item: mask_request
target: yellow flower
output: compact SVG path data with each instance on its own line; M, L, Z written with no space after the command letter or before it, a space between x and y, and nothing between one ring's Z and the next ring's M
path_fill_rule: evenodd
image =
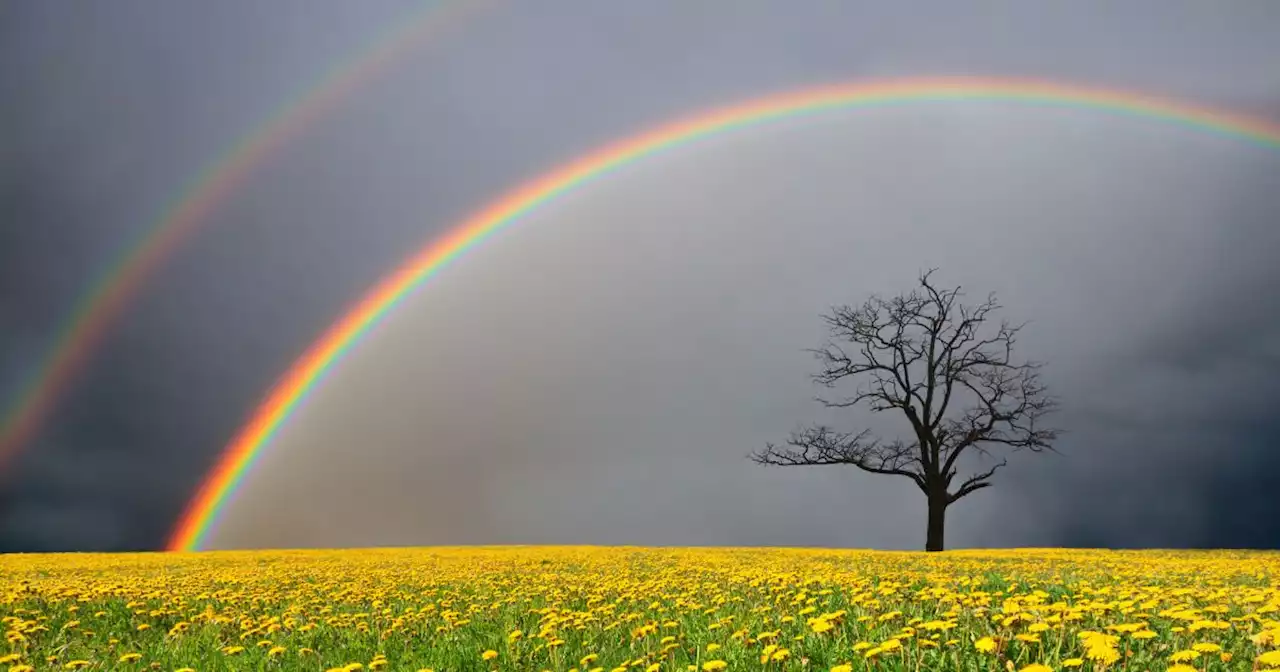
M726 662L722 660L711 660L703 664L702 668L704 672L717 672L726 669L728 666Z
M481 654L481 658L486 661L488 661L498 658L498 653L494 650L486 650Z
M853 668L851 664L842 664L831 667L828 672L852 672Z
M1175 663L1192 661L1200 657L1200 653L1195 650L1188 649L1178 651L1169 656L1169 660Z
M598 659L598 654L589 654L580 659L579 664L582 667L586 667Z
M1084 662L1083 658L1070 658L1062 661L1062 666L1065 668L1072 668L1079 667L1083 666Z
M17 653L11 653L0 657L0 664L6 664L13 663L21 659L21 654Z
M86 660L80 660L78 659L67 662L64 666L64 668L70 670L74 670L86 667L91 663Z
M715 652L721 648L721 645L717 643L709 643L704 649L709 653Z
M658 672L661 668L661 663L653 663L646 668L646 672Z
M1055 672L1052 668L1046 665L1035 663L1022 667L1018 672Z
M991 653L996 650L997 646L994 640L990 637L983 637L974 642L974 648L980 652L985 653Z
M1200 672L1195 667L1184 664L1175 664L1166 668L1166 672Z
M1269 666L1280 666L1280 650L1274 650L1263 653L1256 658L1256 663Z
M122 663L126 663L135 661L139 660L142 656L140 653L132 652L122 654L118 659L118 662Z
M278 656L282 654L286 651L286 648L282 646L276 646L269 649L267 653L268 657L274 657Z

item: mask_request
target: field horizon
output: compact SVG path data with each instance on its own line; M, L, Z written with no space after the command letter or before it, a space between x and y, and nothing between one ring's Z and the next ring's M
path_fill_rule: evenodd
M561 672L758 669L875 670L1167 670L1173 672L1280 669L1280 595L1271 578L1280 573L1280 554L1260 550L960 549L942 552L752 547L660 547L575 545L243 550L160 553L25 554L0 556L5 597L0 605L9 649L0 658L12 672L53 669L213 671L218 670L554 670Z

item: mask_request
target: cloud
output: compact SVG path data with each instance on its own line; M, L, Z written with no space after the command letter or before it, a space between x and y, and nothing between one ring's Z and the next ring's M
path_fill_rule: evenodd
M442 273L338 371L283 435L234 514L226 536L247 542L390 543L408 540L646 541L918 546L923 508L909 485L830 470L764 471L739 456L814 415L803 349L821 337L817 315L828 303L901 289L921 266L939 264L955 281L1000 291L1013 315L1035 318L1026 346L1051 361L1056 388L1071 399L1069 458L1017 461L999 486L953 511L952 540L963 543L1272 543L1275 533L1237 513L1270 511L1251 475L1269 473L1267 407L1275 351L1270 309L1255 297L1273 283L1267 251L1274 248L1275 153L1220 138L1070 112L1019 114L980 104L789 126L691 151L611 179L547 210ZM605 142L681 114L792 87L863 77L950 74L1020 75L1135 88L1266 113L1279 98L1274 7L1171 3L1011 5L992 15L933 2L901 5L739 2L730 13L679 2L596 6L566 0L562 12L509 3L470 19L356 91L251 173L129 304L0 489L0 545L12 549L155 548L219 451L292 358L386 270L504 188ZM122 1L84 22L45 2L10 9L0 27L0 97L14 102L0 146L0 205L19 225L0 230L0 393L6 401L46 352L77 299L215 157L368 39L417 7L401 0L272 6L236 0L195 8Z

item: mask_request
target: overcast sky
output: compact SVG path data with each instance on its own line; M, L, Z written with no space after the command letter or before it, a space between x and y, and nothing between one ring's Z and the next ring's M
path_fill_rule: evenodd
M818 412L809 380L826 306L908 289L921 267L939 266L941 280L999 294L1011 319L1031 319L1021 351L1050 363L1045 376L1064 402L1062 456L1016 457L995 486L959 503L950 513L949 545L1280 546L1276 501L1266 480L1278 467L1274 397L1280 388L1280 324L1270 252L1280 241L1280 151L1132 118L981 102L839 112L739 133L644 161L551 204L462 258L408 300L343 362L273 443L212 541L218 546L510 543L763 544L913 548L923 544L923 502L908 482L839 468L770 470L747 463L744 454L812 419L894 431L896 419ZM959 74L1024 76L1137 89L1280 119L1280 11L1271 2L983 3L668 3L488 3L468 12L273 154L146 283L0 484L0 548L19 550L158 548L196 484L275 378L354 300L407 255L510 186L610 140L688 113L789 88L874 77ZM409 2L227 2L201 6L128 0L91 10L69 3L9 3L0 10L0 91L10 132L0 137L0 396L6 402L47 349L76 298L203 168L296 92L417 6Z

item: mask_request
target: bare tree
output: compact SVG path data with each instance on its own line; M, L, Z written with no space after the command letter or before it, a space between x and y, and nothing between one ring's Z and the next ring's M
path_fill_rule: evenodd
M850 464L866 472L907 477L928 497L926 551L943 551L946 509L956 501L991 484L991 477L1007 463L998 453L1050 450L1059 430L1041 426L1041 420L1057 406L1040 381L1041 362L1014 362L1013 353L1016 337L1024 325L1005 322L988 328L988 321L1001 307L993 294L977 305L963 305L961 288L941 289L931 280L934 270L921 273L917 290L888 299L874 296L858 307L839 306L824 316L832 338L825 347L812 351L824 367L812 377L820 385L833 390L848 379L859 380L853 395L837 399L817 398L830 409L864 405L874 412L900 412L909 423L909 438L884 439L867 430L845 433L821 424L794 431L784 446L770 444L750 457L759 464L785 466ZM961 455L977 455L989 460L964 478L958 476Z

